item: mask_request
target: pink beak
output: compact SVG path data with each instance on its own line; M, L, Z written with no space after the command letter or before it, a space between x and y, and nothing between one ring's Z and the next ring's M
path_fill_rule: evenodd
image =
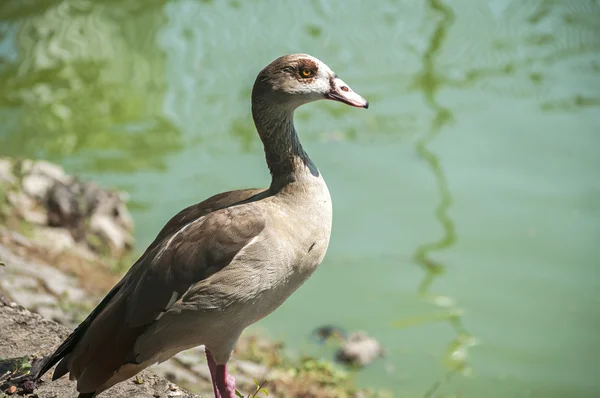
M351 106L363 108L367 109L369 105L367 100L366 100L358 94L353 91L345 82L336 76L335 76L330 79L330 92L326 94L326 98L344 103Z

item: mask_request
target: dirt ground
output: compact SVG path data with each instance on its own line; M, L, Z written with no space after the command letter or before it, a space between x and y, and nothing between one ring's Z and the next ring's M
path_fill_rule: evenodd
M70 331L66 327L45 319L11 302L4 297L0 297L0 350L0 359L4 359L27 356L32 359L49 353L61 343L63 339L67 337ZM138 380L144 380L140 384L130 381L122 383L101 394L100 397L126 398L136 397L145 398L179 397L186 398L199 397L181 389L164 379L145 370ZM51 398L76 398L77 394L74 382L68 380L66 376L51 383L49 371L32 394L25 394L26 397ZM9 397L6 393L0 391L0 398Z

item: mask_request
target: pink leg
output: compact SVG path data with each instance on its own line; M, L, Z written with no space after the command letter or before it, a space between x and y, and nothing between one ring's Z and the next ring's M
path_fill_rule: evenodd
M213 387L214 394L215 398L222 398L217 388L216 376L217 366L216 362L213 357L210 351L206 348L205 347L205 351L207 359L209 370L210 370Z
M223 365L217 365L216 374L217 387L219 391L223 398L236 398L235 392L236 388L235 381L234 377L227 373L227 365L225 364Z

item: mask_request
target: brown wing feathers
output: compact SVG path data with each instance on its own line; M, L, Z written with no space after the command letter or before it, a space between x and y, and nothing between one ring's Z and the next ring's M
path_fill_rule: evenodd
M230 191L215 195L198 204L187 207L171 218L158 234L154 241L150 246L151 247L161 241L164 237L173 233L183 226L190 222L216 210L245 202L255 196L266 191L263 189L247 189L243 190Z
M198 219L207 211L227 205L227 197L219 195L206 201L206 207L201 204L190 207L173 218L163 229L157 238L140 259L92 312L45 362L36 377L40 377L60 360L52 379L60 377L70 371L72 378L78 379L78 391L89 394L105 383L122 365L135 359L137 353L132 352L136 340L161 313L176 291L179 299L191 285L224 268L243 247L262 231L265 225L262 215L251 207L241 206L226 208L207 217ZM260 192L259 190L246 190L230 196L245 200ZM190 217L192 213L197 217Z
M45 359L43 364L37 373L35 378L38 379L60 360L61 362L53 374L53 381L61 377L68 372L67 361L68 363L68 356L72 351L74 347L81 338L91 323L117 293L122 285L122 281L115 285L98 305L88 316L68 337L56 350L53 354Z

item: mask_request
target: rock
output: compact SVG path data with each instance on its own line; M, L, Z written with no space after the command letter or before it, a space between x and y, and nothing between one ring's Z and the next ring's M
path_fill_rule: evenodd
M0 358L18 358L26 356L30 358L40 357L48 354L60 344L69 334L69 329L30 312L21 307L10 302L7 298L0 296ZM126 381L115 386L98 396L100 398L132 398L164 398L169 397L200 398L180 388L148 371L140 372L139 378L144 382L136 383L132 380ZM64 377L52 382L50 374L46 374L38 384L31 395L32 385L25 380L20 386L7 386L5 390L0 391L0 395L9 389L17 394L22 394L26 397L51 398L61 397L70 398L76 398L77 394L74 382Z
M48 176L39 174L30 174L23 178L21 185L23 190L28 196L42 200L45 198L46 194L55 183L55 180Z
M87 295L85 291L78 287L78 281L74 278L66 275L57 269L49 265L31 261L26 261L4 246L0 244L0 259L7 264L7 268L3 268L3 272L10 273L18 277L26 276L32 278L37 281L41 281L45 286L41 286L36 281L36 285L48 293L56 297L62 297L76 302L84 299ZM15 288L19 287L13 283L11 287Z
M186 368L181 366L173 361L168 361L152 366L152 371L158 374L172 382L188 386L197 384L198 376L197 374ZM210 382L210 373L205 381Z
M76 243L71 233L66 229L41 226L32 231L32 239L46 248L51 252L55 254L66 250L75 249Z
M84 183L74 180L68 184L57 182L49 189L45 198L45 204L48 211L48 223L53 226L67 228L73 235L76 240L81 241L85 240L97 251L102 251L102 247L108 247L113 256L119 256L129 251L133 245L133 220L125 205L126 196L119 193L102 189L94 183ZM89 235L95 236L99 242L92 242Z
M322 344L328 340L343 341L346 339L346 332L341 328L336 326L330 325L324 325L315 329L310 335L318 342Z
M22 191L8 190L7 197L11 206L21 218L25 221L33 224L44 225L48 222L47 212L39 206L37 201Z
M75 303L81 307L91 307L97 300L81 288L78 280L49 265L36 261L28 260L22 257L22 253L18 253L17 249L33 250L31 242L24 237L14 232L7 232L0 229L0 260L7 265L0 267L0 290L9 296L13 300L26 307L46 317L66 325L75 326L80 315L85 315L80 308L78 315L75 307L71 304L68 311L62 307L63 303ZM19 242L21 246L7 246L3 244L9 240Z
M325 325L315 329L311 334L318 342L323 343L328 340L332 340L341 343L341 346L336 353L336 360L349 365L360 366L365 366L383 355L383 350L378 341L370 337L363 331L353 332L348 336L342 328L331 325Z
M45 318L53 321L63 325L68 325L73 323L71 316L65 313L65 311L57 305L55 306L46 306L32 307L33 311Z
M0 183L8 199L8 203L18 217L32 225L48 226L58 229L64 229L72 235L73 241L98 253L109 253L114 257L119 257L129 252L133 245L133 220L126 206L127 196L123 193L102 188L92 182L83 182L72 176L67 175L61 167L45 161L0 159ZM70 242L63 240L65 244Z
M13 173L13 163L8 159L0 159L0 183L7 184L12 184L16 183L16 178Z
M368 336L365 332L359 331L351 333L347 340L337 352L336 355L336 359L341 362L351 365L362 367L372 362L384 354L383 350L379 342L373 338Z
M255 378L259 380L266 378L269 373L268 367L254 362L242 360L235 360L232 362L236 370L245 375L253 380Z
M94 214L91 218L90 226L92 233L99 237L104 244L110 247L112 253L120 255L130 250L133 245L133 240L131 234L125 228L120 228L119 224L115 223L114 217L109 216L105 214Z
M190 370L196 375L201 378L205 380L211 380L211 376L210 371L206 363L200 363L191 367Z
M72 177L68 176L65 172L63 168L58 165L42 160L35 161L31 160L23 160L22 163L22 170L24 174L26 173L32 175L40 175L45 176L55 181L58 181L64 184L70 183L68 182L72 180Z

